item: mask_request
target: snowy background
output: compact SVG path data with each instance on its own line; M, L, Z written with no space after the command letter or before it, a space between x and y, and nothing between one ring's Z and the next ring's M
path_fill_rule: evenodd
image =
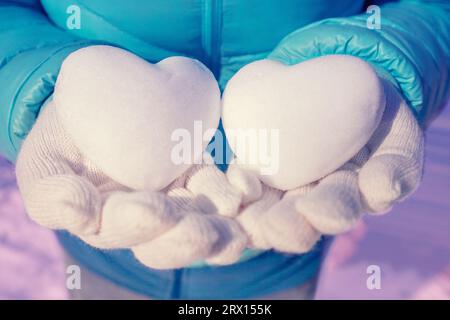
M318 299L450 299L450 105L445 110L427 131L427 144L425 172L424 180L419 190L408 200L396 206L392 212L386 216L366 218L356 229L351 232L336 238L323 267L317 295ZM61 249L52 233L30 222L27 217L15 182L13 166L0 158L0 299L66 299L65 274ZM366 288L367 267L371 265L378 265L381 269L381 290L370 290Z

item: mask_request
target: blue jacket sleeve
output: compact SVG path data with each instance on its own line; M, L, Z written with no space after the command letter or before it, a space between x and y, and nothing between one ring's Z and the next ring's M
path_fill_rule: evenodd
M436 116L448 97L450 69L450 4L446 1L426 1L404 0L399 2L383 4L380 8L381 25L379 29L368 27L367 22L369 15L365 14L350 17L326 19L312 24L298 30L285 37L269 56L270 59L279 60L288 64L293 64L319 56L331 54L346 54L356 56L370 63L376 68L380 75L387 78L400 90L421 124L425 126Z
M4 156L14 162L21 143L31 128L42 105L53 92L54 84L62 62L68 54L82 47L92 44L91 41L79 39L52 25L43 12L38 1L27 0L11 1L0 0L0 155Z

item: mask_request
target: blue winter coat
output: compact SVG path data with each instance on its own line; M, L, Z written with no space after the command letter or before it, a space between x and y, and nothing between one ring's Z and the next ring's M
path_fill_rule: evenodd
M266 57L292 64L326 54L345 54L357 56L369 62L384 76L399 88L420 122L424 126L436 115L448 95L450 68L450 4L448 0L424 1L376 1L380 6L381 25L377 25L377 8L365 12L364 0L197 0L193 1L179 0L0 0L0 154L14 162L23 140L30 130L43 104L51 94L61 64L67 55L82 47L98 43L107 43L125 48L154 63L170 55L185 55L199 59L213 71L222 88L234 73L249 62ZM269 251L234 265L225 267L204 267L165 271L150 270L137 262L128 250L101 251L90 247L71 235L61 232L59 236L62 243L73 256L93 271L137 292L158 298L242 298L266 294L298 285L317 275L323 243L319 243L314 250L304 255L285 255ZM76 19L79 12L79 26Z

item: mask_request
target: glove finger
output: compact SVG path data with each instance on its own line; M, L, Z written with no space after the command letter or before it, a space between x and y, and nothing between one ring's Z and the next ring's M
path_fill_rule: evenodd
M260 249L271 249L270 245L267 243L262 226L262 222L261 218L263 213L270 209L274 205L279 202L282 196L282 191L265 186L263 188L261 199L243 208L243 209L237 218L237 220L246 233L249 239L249 246Z
M193 213L187 213L185 217L174 227L159 237L149 242L138 245L132 248L134 255L140 262L149 267L157 269L164 269L181 268L208 257L215 250L217 242L220 241L220 235L214 223L204 215Z
M238 261L247 245L248 239L246 234L236 221L229 218L217 216L211 216L212 220L219 232L221 239L217 243L213 254L205 261L211 264L222 265L227 265Z
M249 171L243 169L238 166L234 160L230 164L226 173L229 182L237 191L241 193L242 197L241 205L247 205L261 198L262 194L262 185L260 181L256 175Z
M200 213L202 212L201 207L198 203L197 197L190 191L185 188L181 187L176 187L178 188L171 189L167 191L167 195L170 200L175 206L177 211L197 212Z
M274 249L282 252L297 253L301 253L308 252L320 238L319 232L313 228L309 222L296 210L295 205L296 197L286 197L277 203L264 213L260 219L262 230L267 243Z
M159 236L171 228L175 226L182 217L181 213L170 200L167 196L161 193L151 192L115 192L108 197L104 204L102 212L101 226L98 234L87 236L81 236L82 240L93 246L106 249L113 248L128 248L151 240Z
M345 232L354 227L361 217L362 211L358 183L358 178L357 173L352 170L347 170L341 169L323 178L313 190L303 197L299 197L295 203L296 210L316 229L323 234L337 234Z
M82 177L74 175L54 175L36 181L27 186L23 192L23 197L30 217L39 224L52 229L65 229L76 234L93 234L97 232L100 225L101 207L102 203L100 194L94 186L87 180Z
M414 191L418 186L420 182L423 170L421 160L408 158L398 155L386 154L371 158L361 170L359 174L359 184L365 207L369 212L377 214L388 212L393 203L402 200Z
M423 169L424 147L424 139L422 131L412 113L404 101L391 85L386 85L388 107L386 109L381 123L368 145L372 152L371 157L361 169L359 176L359 184L363 199L368 210L377 213L385 212L390 208L393 202L403 199L417 188L421 179Z
M242 197L241 194L232 187L228 181L225 174L214 165L202 165L195 168L190 172L186 182L186 188L194 194L196 195L198 204L205 213L216 213L225 216L232 217L237 216Z

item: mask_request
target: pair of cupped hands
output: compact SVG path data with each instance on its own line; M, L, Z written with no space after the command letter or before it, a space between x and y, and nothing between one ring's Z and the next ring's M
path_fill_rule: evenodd
M83 48L70 55L63 64L52 99L40 113L19 154L16 170L19 186L30 217L47 228L67 230L92 246L104 249L130 248L140 262L149 267L163 269L184 267L200 261L215 265L226 265L238 261L246 248L269 249L287 253L304 253L310 250L323 234L339 234L353 228L364 213L375 214L387 212L394 202L402 200L418 186L422 174L424 145L423 134L410 109L392 84L376 76L376 81L354 83L358 78L343 80L338 88L329 88L328 79L351 76L369 65L356 58L329 56L300 70L285 70L276 76L289 79L267 80L276 64L268 60L258 61L242 69L229 83L224 95L231 107L224 105L223 122L225 128L242 125L257 126L258 114L250 106L256 106L262 115L275 103L278 114L267 116L283 123L296 116L309 118L281 132L279 172L271 176L261 175L257 166L239 161L239 151L225 173L219 170L202 147L202 163L175 165L168 162L166 134L178 127L189 126L193 119L200 118L210 128L217 128L221 108L211 107L211 92L221 97L216 82L208 70L197 61L186 58L166 59L154 66L124 50L105 46ZM303 106L289 95L300 89L315 81L323 83L298 94L311 105L320 94L317 105ZM348 101L357 105L369 101L369 108L353 119L351 113L361 111L338 109ZM344 75L335 68L336 63L341 66L357 64ZM313 76L297 81L297 72L314 72ZM362 119L365 112L373 113L368 128ZM290 107L303 109L300 114L289 114ZM187 75L180 83L176 78L178 71ZM276 81L288 83L271 91ZM323 103L330 103L329 111L320 110ZM374 110L370 103L381 104L383 109ZM345 140L341 151L334 146L334 138L337 145ZM236 115L238 108L250 108ZM343 102L339 100L342 96L350 98ZM206 80L215 84L201 85ZM283 135L294 136L291 141ZM156 70L163 76L154 76Z

